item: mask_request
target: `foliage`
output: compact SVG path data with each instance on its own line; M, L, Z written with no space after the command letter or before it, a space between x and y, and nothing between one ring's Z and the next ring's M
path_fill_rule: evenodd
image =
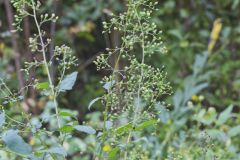
M221 0L206 1L206 0L187 1L165 0L157 2L150 0L129 0L125 1L115 0L98 0L62 1L57 4L53 1L14 0L13 3L16 13L14 25L18 31L18 44L21 48L20 53L28 52L22 41L26 31L25 19L29 17L30 27L28 31L33 35L29 39L33 60L29 60L27 53L20 58L24 66L22 70L25 74L26 86L19 90L15 67L12 61L15 52L10 46L10 40L12 33L17 31L7 31L5 9L0 1L0 37L0 159L72 159L76 160L101 159L169 159L210 159L237 160L240 156L239 147L240 123L239 114L239 57L238 53L239 43L239 27L238 20L240 0L227 1ZM52 29L54 25L58 26L55 34ZM95 67L92 61L97 65L98 73ZM34 79L30 79L32 70ZM52 70L57 70L54 77Z

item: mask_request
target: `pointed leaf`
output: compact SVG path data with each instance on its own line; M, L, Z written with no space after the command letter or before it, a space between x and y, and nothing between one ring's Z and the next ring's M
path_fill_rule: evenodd
M77 78L78 72L74 72L68 75L60 82L59 89L60 92L64 92L68 90L71 90L73 86L74 85Z
M112 160L116 159L116 156L120 149L116 147L117 148L113 148L109 153L108 156L108 160Z
M94 99L89 103L88 109L90 110L93 104L99 100L103 98L102 97L98 97Z
M76 125L75 127L74 125L74 129L79 130L77 131L83 132L89 134L95 134L96 132L96 130L89 126L80 125Z
M229 136L233 137L234 136L240 135L240 125L239 125L237 126L236 126L232 128L228 131Z
M227 108L222 112L221 112L217 121L217 124L220 125L225 123L228 119L232 117L232 114L231 114L233 107L233 105L232 105Z
M8 130L3 136L3 138L2 138L8 149L18 154L25 155L30 155L32 151L32 149L30 145L29 145L25 142L24 141L17 133L17 131L13 130Z

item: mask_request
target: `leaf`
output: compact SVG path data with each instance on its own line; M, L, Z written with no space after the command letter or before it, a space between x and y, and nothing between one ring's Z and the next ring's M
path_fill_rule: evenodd
M74 129L79 130L77 131L83 132L89 134L95 134L96 132L96 130L89 126L80 125L76 125L75 127L74 125Z
M231 105L227 108L222 112L221 112L217 121L217 124L220 125L224 124L231 116L232 118L232 114L231 114L233 107L233 105Z
M182 102L183 98L183 94L181 90L179 90L174 94L173 98L174 104L174 108L179 108Z
M174 36L180 40L183 39L182 33L179 31L181 30L173 29L168 32L169 34Z
M98 97L94 99L89 103L88 109L90 110L93 104L99 100L103 98L102 97Z
M117 148L113 148L109 153L108 156L108 160L114 160L115 159L118 152L119 152L119 148L115 147Z
M32 151L32 149L30 145L29 145L25 142L24 141L17 133L17 131L13 130L8 130L3 136L3 138L2 138L8 149L9 149L14 152L18 154L25 155L30 155Z
M135 130L136 131L138 131L143 130L143 129L148 127L159 122L158 121L157 119L154 119L144 122L136 127Z
M51 149L41 151L41 152L46 153L60 154L61 155L66 156L67 154L64 148L62 147L54 147L50 148Z
M49 88L49 83L47 82L40 82L42 83L37 83L35 87L40 90L45 90Z
M78 72L74 72L68 75L60 82L59 89L60 92L64 92L68 90L71 90L73 86L74 85L77 78Z
M111 121L106 121L106 129L108 130L112 128L113 124Z
M59 116L64 117L75 117L75 115L73 113L64 111L61 111L59 114Z
M65 133L67 133L71 132L75 129L73 127L69 125L67 125L63 126L63 127L58 130Z
M5 114L2 112L0 112L0 127L2 127L5 122Z
M106 82L103 86L103 88L107 90L108 92L115 83L115 80L112 81L108 82Z
M237 126L236 126L232 128L228 131L229 136L233 137L234 136L240 135L240 125L239 125Z
M129 123L127 123L127 124L120 127L116 129L116 133L118 134L122 134L130 130L131 129L133 129L133 124Z

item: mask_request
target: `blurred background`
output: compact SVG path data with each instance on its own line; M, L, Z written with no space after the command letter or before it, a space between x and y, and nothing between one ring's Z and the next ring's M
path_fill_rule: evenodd
M173 88L174 94L165 100L172 105L167 108L159 106L161 122L161 126L158 130L157 135L149 137L149 146L153 148L148 151L151 159L157 159L161 154L162 158L170 159L174 157L179 157L183 159L195 159L203 154L203 148L208 148L207 155L214 156L219 159L240 159L240 118L239 114L240 108L240 50L240 0L165 0L159 0L158 9L151 18L163 32L163 38L169 53L162 55L155 55L148 59L147 63L160 68L164 67ZM65 94L59 100L61 108L75 111L78 115L79 122L87 121L93 125L101 116L102 106L98 103L90 112L88 109L89 101L103 94L104 90L99 82L106 73L102 71L98 72L93 62L98 55L105 51L106 47L111 48L120 44L120 34L116 31L110 34L102 34L103 29L102 22L111 19L111 13L121 13L127 8L124 0L42 0L42 13L55 13L60 19L55 23L50 23L44 27L47 31L47 36L53 39L52 44L57 45L66 44L74 50L74 54L79 60L77 83L72 91ZM39 58L28 49L28 39L36 30L32 20L26 18L22 24L23 31L19 33L10 33L14 28L9 27L15 10L3 0L0 0L0 76L6 80L8 85L14 90L18 90L21 85L30 83L36 74L46 76L45 70L32 70L29 76L19 77L20 68L24 68L24 62ZM88 149L94 146L90 136L77 135L75 141L69 143L74 149L69 148L70 159L90 159L91 155ZM48 99L40 97L36 91L29 89L24 107L36 117L45 112ZM82 158L76 155L76 151L81 151ZM49 49L49 58L52 49L50 44ZM51 74L55 74L53 69Z

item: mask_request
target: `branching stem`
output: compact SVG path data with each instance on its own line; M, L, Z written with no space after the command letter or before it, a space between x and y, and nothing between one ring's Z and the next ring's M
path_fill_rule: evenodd
M57 119L58 127L61 128L59 116L57 100L57 96L55 91L53 82L51 76L49 68L49 64L46 57L46 52L45 45L43 40L43 36L41 30L40 25L37 19L35 4L33 0L32 0L33 16L38 32L39 37L41 45L41 49L43 57L44 66L46 70L48 78L49 84L51 91L51 95L53 99L54 103L55 110Z

